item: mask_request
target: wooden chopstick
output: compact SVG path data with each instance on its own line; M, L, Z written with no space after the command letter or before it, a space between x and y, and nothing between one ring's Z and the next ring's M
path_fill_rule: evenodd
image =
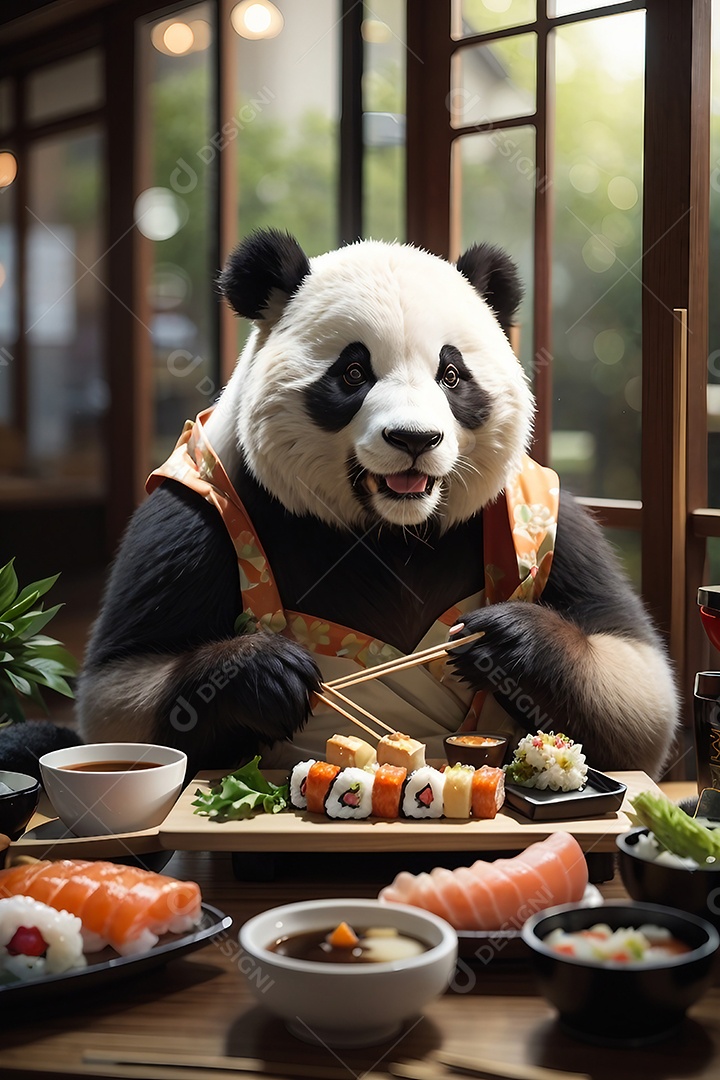
M390 1074L410 1080L441 1080L445 1077L455 1076L459 1073L486 1078L486 1080L591 1080L590 1075L573 1073L537 1066L494 1061L473 1056L472 1058L450 1052L436 1051L433 1055L433 1060L406 1060L389 1063L387 1067ZM438 1073L438 1063L451 1068L452 1073Z
M371 713L344 695L335 686L324 683L321 686L323 691L327 692L336 697L346 705L349 706L359 712L369 720L383 728L388 732L395 733L396 729L382 721Z
M150 1067L159 1070L182 1067L182 1078L205 1075L224 1069L227 1075L242 1073L293 1078L293 1080L348 1080L348 1069L332 1066L304 1064L297 1062L270 1062L260 1059L219 1055L200 1055L192 1053L90 1049L83 1053L83 1063L101 1065L120 1065ZM387 1080L386 1074L369 1072L363 1074L363 1080ZM162 1076L165 1072L152 1072L152 1076ZM137 1072L127 1075L149 1075Z
M591 1080L589 1075L568 1072L540 1066L512 1063L473 1057L449 1051L439 1050L432 1055L436 1060L454 1070L475 1075L491 1077L495 1080L552 1080Z
M410 654L360 672L353 673L333 680L324 685L333 689L340 689L358 683L427 663L444 656L449 651L463 645L469 644L484 636L485 631L480 631L457 640L434 646L420 652Z
M380 735L354 716L336 701L322 693L315 691L315 697L336 711L369 734L377 740L381 739Z

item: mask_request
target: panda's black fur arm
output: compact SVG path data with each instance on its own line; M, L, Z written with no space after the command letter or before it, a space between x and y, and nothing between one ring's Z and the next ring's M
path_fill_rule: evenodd
M652 747L652 725L646 721L654 708L673 709L672 685L662 645L641 603L633 591L600 528L571 496L561 495L554 563L540 601L534 604L513 601L484 608L465 616L463 634L484 630L485 638L454 654L450 662L462 679L475 689L492 691L509 714L529 731L539 728L564 732L583 743L589 761L597 768L627 767L635 755L639 768L655 769L668 750L666 746Z
M259 741L269 743L292 736L307 720L309 694L318 687L319 674L310 654L292 641L270 633L235 635L234 622L242 607L236 556L218 512L192 491L168 479L135 513L113 568L98 621L94 627L79 688L80 727L87 738L111 738L113 731L125 729L129 736L176 745L187 751L193 768L226 765L254 753Z
M232 636L234 620L241 610L240 588L235 555L228 534L216 510L189 488L168 479L134 512L109 578L99 616L90 639L85 664L90 668L127 656L145 653L180 653L212 640Z
M540 603L561 612L565 617L574 621L587 633L616 633L655 643L657 636L647 613L628 580L615 552L600 527L587 510L568 493L561 490L557 532L552 569Z

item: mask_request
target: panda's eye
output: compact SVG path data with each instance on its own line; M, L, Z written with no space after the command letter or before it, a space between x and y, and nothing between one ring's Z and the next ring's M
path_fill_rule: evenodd
M343 374L343 380L349 387L358 387L364 384L367 380L367 375L362 365L357 362L353 362L348 365Z
M458 369L454 365L450 364L445 369L442 378L443 385L451 389L456 388L460 381L460 375Z

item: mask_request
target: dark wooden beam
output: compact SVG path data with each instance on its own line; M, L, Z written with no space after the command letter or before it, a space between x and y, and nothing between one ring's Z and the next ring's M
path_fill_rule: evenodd
M420 245L440 256L450 257L451 148L452 138L449 109L451 87L450 66L452 43L450 36L451 0L413 0L407 6L407 127L406 160L407 208L406 233L408 242Z
M364 0L342 0L340 25L341 45L341 101L339 163L339 243L351 243L363 236L363 108L362 85L364 53L361 29L364 16Z

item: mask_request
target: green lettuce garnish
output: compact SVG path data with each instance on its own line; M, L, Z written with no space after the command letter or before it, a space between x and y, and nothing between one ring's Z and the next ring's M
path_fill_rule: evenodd
M259 770L260 757L256 755L254 759L236 771L222 778L207 793L198 789L192 804L196 808L194 813L204 815L221 821L246 819L257 810L262 810L267 813L276 813L284 809L288 804L288 784L279 786L268 781Z
M647 791L639 794L630 800L634 811L628 814L634 824L647 827L654 835L659 844L668 851L678 856L692 859L701 866L709 864L715 866L720 865L720 830L710 830L690 816L677 805L665 797Z

